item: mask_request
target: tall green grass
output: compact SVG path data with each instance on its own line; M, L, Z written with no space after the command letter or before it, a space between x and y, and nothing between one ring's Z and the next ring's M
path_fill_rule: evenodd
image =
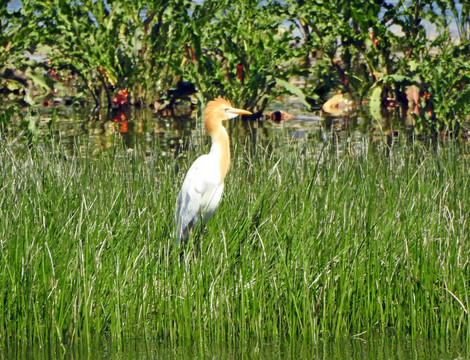
M110 151L97 157L65 158L54 145L19 151L2 143L0 167L0 339L35 343L89 341L101 336L114 339L143 338L161 339L171 345L223 343L235 345L248 340L307 342L375 332L416 336L470 339L469 317L470 275L469 266L470 161L467 149L452 143L426 149L418 144L385 146L368 143L340 154L330 142L286 142L280 138L265 146L233 146L234 159L221 206L198 237L190 240L182 256L172 236L174 203L185 171L197 154L189 151L188 158L175 160L155 152L145 156L136 151Z

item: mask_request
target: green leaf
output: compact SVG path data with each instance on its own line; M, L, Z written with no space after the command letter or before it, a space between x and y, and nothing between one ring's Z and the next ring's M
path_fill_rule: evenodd
M40 87L48 91L52 89L52 87L50 83L50 80L43 75L34 71L30 68L26 68L25 74L28 78L32 80L35 85Z
M394 74L392 75L387 75L383 77L382 82L385 83L393 82L395 83L408 82L412 82L412 81L409 77L402 75L398 75Z
M373 89L373 90L370 97L370 101L369 104L370 112L373 118L377 120L381 120L382 119L381 108L381 102L382 89L379 85Z
M310 104L308 103L304 94L300 88L284 80L277 78L276 79L276 83L287 91L293 95L297 96L297 97L308 109L310 108Z
M414 72L415 71L418 69L419 65L418 61L414 60L410 60L408 63L408 64L410 71Z

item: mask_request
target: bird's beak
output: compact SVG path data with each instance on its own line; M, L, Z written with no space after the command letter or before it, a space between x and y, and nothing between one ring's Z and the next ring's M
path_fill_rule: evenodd
M252 115L252 112L242 109L232 108L228 111L231 113L239 115Z

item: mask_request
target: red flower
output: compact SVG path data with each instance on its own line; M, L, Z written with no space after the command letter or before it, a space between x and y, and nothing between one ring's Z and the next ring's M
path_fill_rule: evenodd
M243 81L243 64L238 64L237 67L237 77L239 81Z
M379 44L379 40L378 39L375 35L375 33L373 29L369 34L371 40L373 40L373 44L376 49L378 45Z
M127 101L128 92L125 88L124 90L120 90L117 94L112 100L113 103L121 106L125 104Z
M45 107L49 107L50 105L50 101L47 99L45 99L42 103L43 106Z
M183 47L185 54L187 58L193 60L191 61L195 61L196 58L194 49L190 46L188 45L184 45Z

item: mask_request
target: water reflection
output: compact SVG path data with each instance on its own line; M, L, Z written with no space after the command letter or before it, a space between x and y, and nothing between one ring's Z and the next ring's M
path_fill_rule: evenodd
M135 151L144 156L176 156L185 150L200 152L208 151L210 140L203 127L203 120L198 109L185 109L171 116L155 111L149 107L141 108L131 107L122 111L102 109L97 110L78 107L59 105L36 110L24 109L24 119L38 123L39 139L47 138L54 141L67 158L90 156L97 156L118 146L123 147L128 151ZM237 118L225 123L233 147L245 147L249 145L255 154L259 146L264 148L273 144L295 148L304 142L315 143L329 142L339 154L363 149L366 140L389 143L400 136L406 124L399 114L374 120L368 113L359 108L339 116L330 114L320 110L308 113L289 105L282 108L280 103L266 111L270 114L281 111L289 115L277 120L270 116L258 119L243 119ZM10 131L7 137L13 138L19 143L27 141L27 137L21 137L19 131ZM21 121L17 119L10 126L16 129Z
M148 155L155 150L156 144L163 154L174 153L182 143L187 148L210 143L202 125L202 119L197 109L189 116L170 117L155 113L149 108L139 109L133 108L123 112L108 112L102 109L96 112L91 110L62 107L56 107L52 115L50 109L45 109L40 112L41 123L46 124L53 120L51 127L54 139L59 139L65 153L69 156L79 156L87 153L98 154L102 151L122 144L127 150L136 150ZM327 138L334 138L338 145L351 136L358 141L367 134L374 125L362 114L351 114L339 117L327 116L320 112L306 114L299 113L282 122L264 119L256 120L248 120L236 119L230 121L225 124L233 145L240 145L250 143L254 146L265 146L276 138L280 137L290 141L300 141Z
M122 112L110 111L103 109L96 111L84 109L72 109L64 107L57 107L52 115L50 110L43 110L40 115L42 122L46 124L52 121L51 128L54 140L59 142L62 149L68 157L84 156L88 154L99 154L107 149L111 149L116 146L123 146L129 150L137 150L143 152L143 156L154 151L157 143L162 153L171 152L175 150L182 139L189 136L195 124L194 119L186 117L170 118L157 115L149 108L140 109L134 108Z
M24 343L0 348L0 357L7 359L93 359L219 359L227 360L244 359L271 359L276 360L293 359L321 359L342 360L346 359L369 360L377 360L394 359L398 360L421 359L462 359L468 357L468 349L464 342L450 342L445 339L431 340L405 338L394 336L370 336L366 339L359 337L334 341L324 342L320 341L316 344L307 345L300 342L290 343L262 344L240 344L236 346L225 344L206 344L186 346L174 346L150 339L144 340L132 340L122 343L110 341L97 340L89 344L76 344L67 348L58 344L41 346Z

